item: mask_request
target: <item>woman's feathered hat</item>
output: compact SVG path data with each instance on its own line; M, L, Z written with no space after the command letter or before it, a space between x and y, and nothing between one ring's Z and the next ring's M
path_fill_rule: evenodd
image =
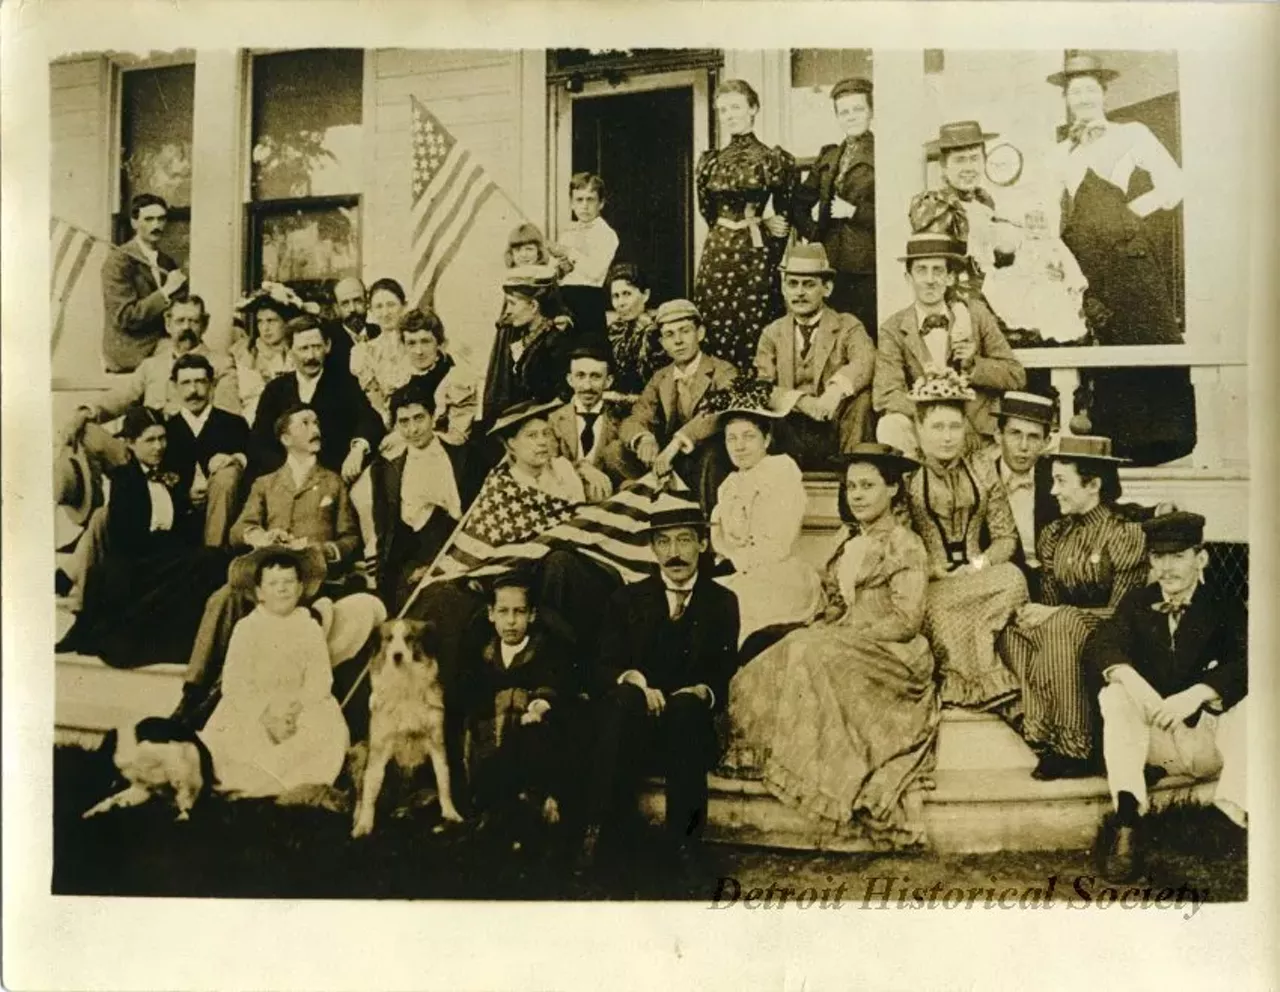
M926 369L924 375L913 383L908 394L908 399L918 405L941 403L963 403L976 399L976 394L970 386L967 377L951 368L943 370Z
M234 308L236 324L243 327L247 316L264 309L269 309L278 314L285 321L304 314L319 315L321 307L312 301L305 301L290 287L280 282L266 281L261 286L237 301Z
M775 420L785 417L791 410L799 396L797 390L781 391L773 383L763 380L753 380L745 382L740 381L725 389L708 391L698 412L716 414L719 425L722 429L732 415L739 415L762 421Z

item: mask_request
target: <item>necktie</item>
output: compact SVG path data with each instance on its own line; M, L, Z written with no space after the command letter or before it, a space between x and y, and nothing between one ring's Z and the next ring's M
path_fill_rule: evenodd
M1078 121L1071 126L1068 135L1073 147L1090 144L1103 136L1106 130L1105 123L1098 121Z
M797 328L799 329L802 339L802 346L800 356L801 360L808 354L816 328L816 323L812 324L802 324L797 322Z
M677 394L679 409L683 423L691 419L694 407L691 378L682 377L676 379Z
M673 621L678 621L682 616L686 609L692 590L686 589L679 589L668 587L667 592L671 596L673 601L670 605L670 616Z
M594 426L599 416L598 412L593 413L580 413L583 423L580 438L580 456L586 458L590 453L594 444Z

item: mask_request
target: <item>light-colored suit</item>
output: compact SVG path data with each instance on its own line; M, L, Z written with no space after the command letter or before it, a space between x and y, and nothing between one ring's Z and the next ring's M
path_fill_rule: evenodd
M350 498L340 476L317 463L300 487L295 486L291 467L287 463L279 469L254 481L244 508L229 532L232 547L247 545L249 537L257 530L285 529L294 537L323 545L332 575L335 568L348 562L361 546L360 529Z
M680 413L674 365L669 365L657 371L646 386L620 431L620 440L624 446L632 446L636 439L647 433L653 434L661 447L669 444L678 432L692 448L716 432L716 418L714 414L699 415L686 422ZM703 353L694 380L691 397L695 408L710 389L728 389L738 376L736 367L723 359Z
M592 464L599 465L602 452L618 438L623 421L621 414L616 406L608 402L604 403L600 418L597 422L596 444L588 459L581 450L581 438L574 403L570 401L552 412L548 419L558 446L557 454L577 464L585 459Z

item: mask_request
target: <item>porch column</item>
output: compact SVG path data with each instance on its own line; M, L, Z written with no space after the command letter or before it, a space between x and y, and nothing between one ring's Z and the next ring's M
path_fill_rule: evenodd
M243 204L241 170L246 159L244 145L246 132L242 118L244 77L241 54L238 50L201 49L197 52L194 97L191 213L190 272L192 291L203 296L211 316L206 342L213 350L224 350L230 345L232 308L240 295L241 267L241 236Z

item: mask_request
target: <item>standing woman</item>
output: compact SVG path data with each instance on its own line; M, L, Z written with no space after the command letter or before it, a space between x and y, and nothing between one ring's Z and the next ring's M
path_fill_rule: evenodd
M776 268L782 257L791 226L787 220L798 175L794 157L780 147L769 148L754 135L753 128L760 105L756 91L743 80L727 80L717 87L715 104L721 131L730 137L726 147L704 152L697 165L695 177L699 209L710 226L697 272L695 300L707 323L706 351L737 366L742 371L750 375L762 327L781 314L780 300L776 295ZM771 203L775 215L765 219L762 214Z
M380 329L379 333L353 346L350 361L350 371L382 418L385 426L390 426L389 399L392 393L408 382L412 372L400 331L400 321L406 310L406 294L398 281L383 277L373 283L369 291L369 307L367 323Z
M870 130L873 114L873 87L869 79L853 78L838 82L830 92L836 118L845 135L843 142L823 147L795 196L792 215L796 229L808 242L822 242L835 272L834 289L827 303L834 311L854 314L874 339L877 333L874 133Z
M671 361L661 344L660 331L653 312L648 307L651 291L648 279L638 266L628 263L612 265L606 281L612 304L607 321L607 335L614 362L614 387L620 393L638 397L653 374Z
M1124 595L1145 583L1147 571L1145 537L1141 526L1118 515L1115 506L1121 494L1117 466L1124 460L1113 456L1109 438L1064 435L1051 455L1053 492L1063 515L1043 529L1036 545L1041 567L1041 602L1024 605L999 640L1000 652L1022 681L1023 736L1041 756L1032 776L1041 779L1088 776L1098 771L1092 761L1096 723L1092 701L1099 687L1088 685L1080 660L1084 644L1098 623L1111 615Z
M784 414L768 407L769 386L763 383L760 389L736 392L719 418L725 447L734 469L720 485L711 518L711 544L715 554L733 564L734 573L718 580L738 598L741 619L739 648L753 632L781 624L807 624L820 610L822 599L820 581L815 569L795 552L801 533L807 498L801 469L788 454L769 454L774 425Z
M910 396L916 406L915 423L925 465L907 482L907 500L914 528L922 538L928 553L930 578L924 627L941 671L943 704L986 710L1005 707L1017 700L1020 683L995 652L995 638L1028 597L1025 577L1011 561L1019 542L1013 513L993 461L983 453L965 454L965 404L975 396L962 376L950 370L943 374L927 375L913 385Z
M1116 123L1106 119L1106 85L1119 74L1103 67L1097 56L1068 50L1062 71L1048 77L1049 82L1062 88L1067 112L1067 135L1056 147L1056 171L1063 193L1062 240L1075 257L1088 284L1085 294L1085 317L1096 343L1104 345L1173 344L1183 340L1169 291L1145 222L1154 212L1175 209L1183 199L1183 176L1172 156L1146 126L1140 122ZM1146 368L1090 371L1092 430L1112 438L1118 453L1142 464L1156 464L1189 454L1196 441L1194 396L1188 369Z
M900 518L904 474L919 467L890 446L862 442L845 455L847 465L841 489L840 513L847 527L825 570L826 614L810 626L793 632L746 664L732 680L729 695L729 745L723 769L741 777L761 777L771 793L836 832L858 832L883 846L902 847L924 842L923 795L934 765L939 716L933 657L922 629L928 580L926 552L920 538Z

